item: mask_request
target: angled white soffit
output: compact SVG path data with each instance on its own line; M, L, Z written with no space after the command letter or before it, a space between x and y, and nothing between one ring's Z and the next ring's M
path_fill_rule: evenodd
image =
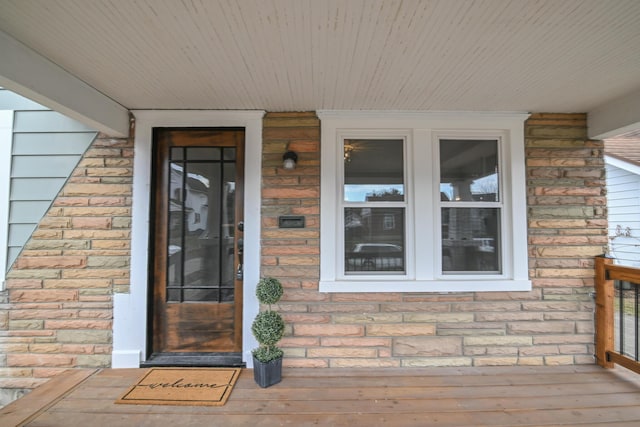
M638 90L601 106L589 112L588 117L588 129L589 137L593 139L603 139L610 138L633 131L640 129L640 90Z
M129 115L127 109L67 72L63 69L0 30L0 50L2 57L0 64L0 85L31 99L39 103L111 136L126 137L129 133Z

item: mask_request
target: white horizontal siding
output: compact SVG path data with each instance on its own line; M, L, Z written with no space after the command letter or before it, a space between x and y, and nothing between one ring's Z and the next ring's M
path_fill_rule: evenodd
M44 133L16 133L13 137L13 155L40 155L45 152L48 155L77 155L84 152L87 147L87 134L84 132L63 132L53 133L48 132Z
M22 246L30 236L35 229L38 224L9 224L8 243L10 250L19 251Z
M34 224L40 221L42 216L41 212L46 211L50 204L48 201L35 201L29 200L27 201L12 201L10 204L10 210L9 221L13 223L30 223Z
M14 122L14 132L45 132L49 133L56 132L95 132L83 124L54 111L45 110L43 111L16 111Z
M610 228L615 229L617 225L627 226L623 223L629 222L638 217L638 206L630 204L637 202L637 199L628 198L615 201L610 201L610 206L609 216ZM614 202L623 202L618 205Z
M623 194L627 191L634 188L637 184L637 175L629 173L622 175L614 176L610 176L609 179L610 184L609 187L614 194Z
M621 264L640 266L640 176L607 163L606 167L607 177L607 197L609 232L610 252Z
M43 178L67 178L69 170L72 170L77 164L81 157L80 155L63 155L19 156L14 155L11 174L12 178Z
M0 184L7 186L8 190L4 201L8 206L4 227L6 234L3 238L6 243L6 266L10 266L16 258L76 166L96 135L95 131L76 121L54 111L50 111L35 103L5 90L0 90L0 103L4 99L3 107L13 109L11 130L0 143L5 144L10 148L11 157L10 164L0 177Z
M52 200L56 195L66 180L65 178L12 178L11 183L10 201L21 200Z

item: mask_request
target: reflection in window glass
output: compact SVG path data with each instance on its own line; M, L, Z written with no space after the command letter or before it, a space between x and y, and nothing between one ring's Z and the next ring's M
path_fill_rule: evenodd
M194 160L198 161L209 160L220 160L221 149L217 148L213 149L208 147L189 147L187 151L187 160Z
M234 248L235 194L235 151L227 148L211 147L178 147L171 150L172 159L169 165L170 179L168 191L169 201L168 207L167 288L167 302L200 302L204 301L225 302L234 300Z
M444 274L463 273L477 273L482 272L495 274L501 272L500 261L501 245L499 229L500 219L500 210L489 208L442 208L441 212L442 218L442 270Z
M440 143L440 183L441 199L447 201L485 201L490 202L499 201L498 140L464 140L442 139Z
M236 158L236 149L234 148L225 148L223 151L224 160L235 160Z
M172 147L171 150L171 160L183 160L184 156L184 151L186 150L182 147Z
M405 266L404 208L345 208L345 270L347 274L356 272L360 274L364 272L404 272Z
M404 201L404 141L400 139L392 140L378 140L346 139L343 146L344 152L344 200L348 202L400 201Z

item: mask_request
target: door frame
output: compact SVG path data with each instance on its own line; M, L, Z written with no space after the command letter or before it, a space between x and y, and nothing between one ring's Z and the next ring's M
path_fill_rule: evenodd
M163 110L131 110L135 118L134 149L134 170L132 199L130 292L113 294L114 313L112 363L112 368L136 368L146 360L149 334L147 328L148 312L149 244L149 220L151 212L150 200L152 169L152 129L158 127L245 127L244 259L242 358L248 368L252 367L251 350L258 345L250 332L253 319L258 312L259 305L255 297L255 288L260 272L260 231L261 191L262 121L265 111Z

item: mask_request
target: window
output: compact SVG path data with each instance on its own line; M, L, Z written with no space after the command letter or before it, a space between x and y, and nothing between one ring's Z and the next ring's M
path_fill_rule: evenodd
M344 231L344 275L369 274L382 274L405 271L405 219L406 205L405 196L404 149L405 143L404 139L344 139L342 142L345 155L343 170L344 179L342 201L344 220L341 227Z
M321 111L322 140L321 229L321 271L320 290L328 292L368 292L529 290L527 256L523 124L526 114L357 112Z
M441 267L442 274L501 274L502 245L500 243L501 216L502 208L499 153L500 139L452 139L438 138L439 161L440 221L442 232L440 238L442 250Z

